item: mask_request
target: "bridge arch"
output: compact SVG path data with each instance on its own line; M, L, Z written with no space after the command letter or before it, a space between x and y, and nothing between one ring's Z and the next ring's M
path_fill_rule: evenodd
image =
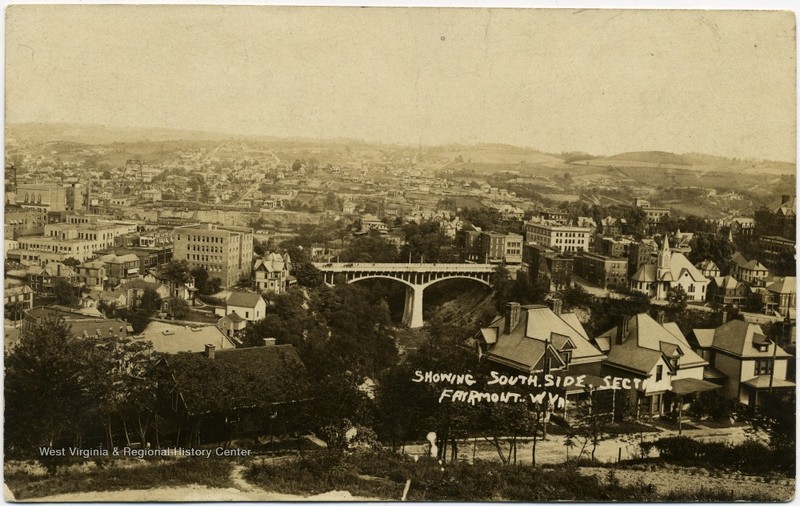
M339 275L344 275L344 281L348 284L370 279L383 279L397 281L406 285L406 294L403 318L403 323L412 328L417 328L423 326L422 309L423 293L426 288L441 281L452 279L464 279L478 282L491 288L491 277L497 266L489 264L436 264L364 263L319 263L314 266L322 271L324 282L329 285L334 285Z
M400 282L406 286L405 300L402 320L403 324L413 328L418 328L424 326L423 313L423 306L424 290L429 287L439 282L456 279L464 279L477 282L492 289L492 286L489 280L483 278L479 275L472 276L468 275L449 275L434 279L422 284L414 284L399 276L395 276L384 274L369 274L361 276L347 279L345 283L350 284L371 279L383 279Z

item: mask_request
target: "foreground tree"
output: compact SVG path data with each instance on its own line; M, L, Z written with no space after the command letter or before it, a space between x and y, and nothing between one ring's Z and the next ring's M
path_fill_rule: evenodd
M71 335L69 327L60 319L46 319L22 337L12 353L6 358L5 384L5 448L8 453L31 453L37 446L51 447L63 441L80 441L85 421L93 415L89 401L93 366L99 356L90 342L76 339Z

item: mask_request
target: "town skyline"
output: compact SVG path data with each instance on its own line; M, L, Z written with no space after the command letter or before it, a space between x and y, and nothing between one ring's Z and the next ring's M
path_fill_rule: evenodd
M796 161L794 19L792 13L692 11L589 11L510 9L448 9L117 6L14 7L9 10L7 65L7 123L81 123L126 127L216 131L230 135L325 139L335 136L386 144L419 145L501 143L555 153L579 149L596 155L651 150L792 162Z

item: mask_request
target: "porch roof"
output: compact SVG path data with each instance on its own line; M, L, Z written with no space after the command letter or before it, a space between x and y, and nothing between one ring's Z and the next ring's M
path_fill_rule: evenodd
M743 383L743 384L760 390L769 388L770 376L768 375L760 375ZM797 385L795 383L787 380L775 377L773 380L773 388L787 388L789 387L793 388Z
M678 396L717 389L722 387L721 386L710 382L693 378L686 378L684 379L676 380L671 383L672 388L671 391Z

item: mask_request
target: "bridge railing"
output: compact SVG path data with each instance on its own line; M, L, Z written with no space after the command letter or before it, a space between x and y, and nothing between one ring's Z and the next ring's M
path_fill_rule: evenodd
M337 272L375 271L390 272L491 272L495 270L498 265L490 264L441 263L340 263L324 263L321 262L312 264L322 271Z

